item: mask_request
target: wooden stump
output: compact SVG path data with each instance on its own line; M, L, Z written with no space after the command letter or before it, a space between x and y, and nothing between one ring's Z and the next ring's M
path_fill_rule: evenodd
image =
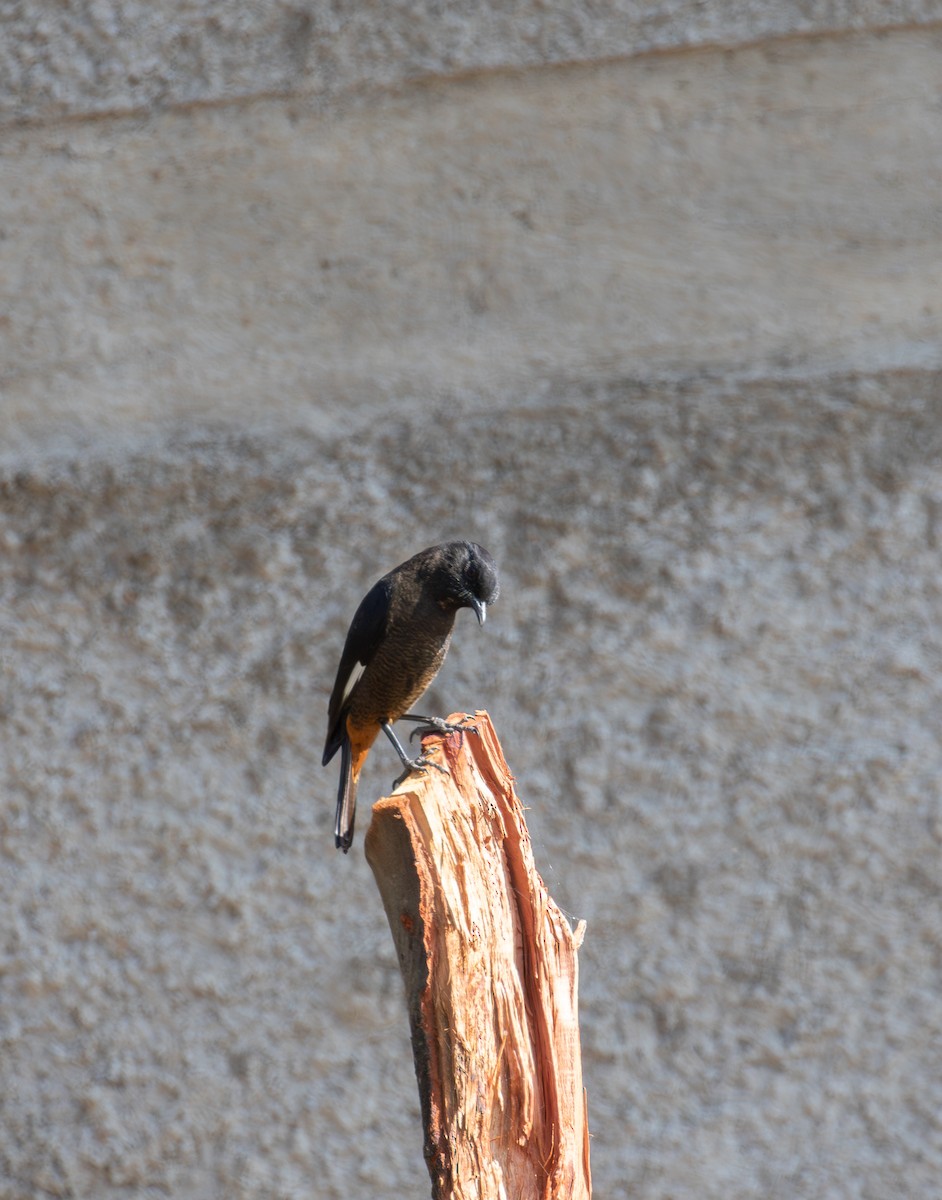
M474 718L478 731L425 737L425 752L448 768L448 776L434 769L408 778L393 795L377 801L366 837L366 854L381 893L404 978L425 1133L425 1152L435 1200L587 1200L591 1196L588 1125L582 1079L577 1007L577 955L585 922L573 932L536 871L521 805L488 714L479 711Z

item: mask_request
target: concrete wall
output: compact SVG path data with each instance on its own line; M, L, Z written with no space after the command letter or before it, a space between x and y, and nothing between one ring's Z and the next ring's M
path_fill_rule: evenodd
M0 664L0 1198L425 1197L428 1193L400 980L360 838L347 860L331 848L334 771L319 768L327 694L349 615L374 577L418 547L454 534L476 536L504 564L504 592L484 630L462 620L429 708L488 707L528 805L539 864L559 903L590 924L581 958L583 1039L597 1195L616 1199L929 1197L942 1177L942 622L942 205L942 9L938 4L703 5L382 6L12 6L0 52ZM378 747L362 800L387 788L397 764Z

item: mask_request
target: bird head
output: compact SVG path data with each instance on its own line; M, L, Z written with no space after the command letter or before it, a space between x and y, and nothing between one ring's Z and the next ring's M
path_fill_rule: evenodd
M443 593L440 602L443 608L456 610L465 606L474 610L480 624L485 623L487 607L497 599L499 592L499 579L496 565L488 552L475 542L456 541L440 545L441 556L440 569L437 573L441 583Z

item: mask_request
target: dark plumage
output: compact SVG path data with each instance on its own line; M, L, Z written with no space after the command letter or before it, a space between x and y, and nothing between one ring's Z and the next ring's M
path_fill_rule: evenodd
M471 607L483 625L487 606L497 599L499 588L497 568L488 552L474 542L453 541L425 549L381 578L359 604L347 635L329 705L327 735L322 763L326 765L340 749L342 756L335 831L336 846L347 852L352 842L358 781L367 753L382 729L394 744L407 772L424 767L424 759L409 760L390 725L403 717L418 719L407 712L431 683L443 663L450 641L458 609Z

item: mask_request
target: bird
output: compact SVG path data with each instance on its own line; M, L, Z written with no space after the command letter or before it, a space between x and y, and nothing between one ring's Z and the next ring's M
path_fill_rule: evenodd
M335 824L335 846L346 854L352 844L358 783L366 757L381 729L392 743L405 769L395 785L412 773L434 765L423 755L411 760L392 729L393 721L409 719L441 732L468 727L408 712L432 682L445 659L459 609L472 608L483 627L488 609L499 595L499 575L493 558L480 544L464 540L454 540L428 547L382 576L363 598L349 627L328 705L328 728L322 763L325 767L340 750L341 765Z

